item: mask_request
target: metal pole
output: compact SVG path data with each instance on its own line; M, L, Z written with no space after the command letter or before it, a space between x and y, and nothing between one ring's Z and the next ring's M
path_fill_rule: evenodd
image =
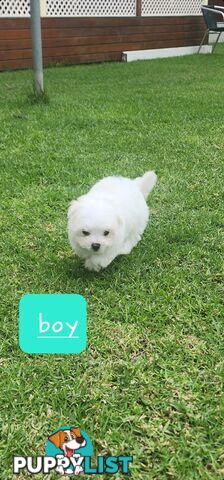
M40 0L30 0L31 23L32 41L32 49L33 65L34 85L35 93L39 96L44 93L43 72L42 44L41 31L40 5Z

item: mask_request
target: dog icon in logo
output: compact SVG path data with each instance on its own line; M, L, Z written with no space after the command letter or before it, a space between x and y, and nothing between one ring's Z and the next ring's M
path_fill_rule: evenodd
M66 457L71 457L75 452L75 450L77 450L82 447L86 446L86 441L82 435L79 427L73 427L69 429L71 430L60 430L53 434L48 437L51 442L58 448L62 450L62 451Z
M48 438L49 441L52 442L58 451L57 456L56 454L57 459L62 459L66 457L72 461L74 459L82 461L83 459L79 453L76 453L77 450L86 446L87 442L83 436L79 427L71 427L68 429L61 429L50 435ZM67 474L73 474L77 475L83 471L83 470L80 464L75 467L75 471L71 468L65 470L62 465L56 468L57 472L62 475ZM61 454L59 453L61 450Z

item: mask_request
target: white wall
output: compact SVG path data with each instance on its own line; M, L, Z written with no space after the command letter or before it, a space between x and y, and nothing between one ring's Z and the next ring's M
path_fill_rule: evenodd
M209 36L209 43L214 43L218 35L215 33L210 33ZM224 43L224 34L223 32L220 36L218 44L219 43Z

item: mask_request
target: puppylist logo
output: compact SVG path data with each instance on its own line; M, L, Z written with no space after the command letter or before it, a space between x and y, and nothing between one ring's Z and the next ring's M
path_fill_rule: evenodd
M120 455L118 456L98 456L95 463L92 462L93 450L92 442L87 433L76 426L63 426L52 433L48 438L46 445L46 456L38 456L37 458L20 456L13 457L13 474L19 474L25 470L31 474L35 474L39 473L48 474L52 471L56 471L59 475L75 475L84 474L88 475L103 474L108 474L113 475L119 472L125 474L129 474L129 466L133 461L133 457Z

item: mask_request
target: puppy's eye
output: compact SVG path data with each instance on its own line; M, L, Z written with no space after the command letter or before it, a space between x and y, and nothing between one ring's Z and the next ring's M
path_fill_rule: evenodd
M65 443L66 442L68 441L68 437L65 436L64 439Z
M88 236L90 235L90 232L89 232L85 230L82 231L83 235Z
M74 439L75 439L75 437L72 433L71 435L71 438Z
M104 231L104 236L108 236L109 235L109 231Z

